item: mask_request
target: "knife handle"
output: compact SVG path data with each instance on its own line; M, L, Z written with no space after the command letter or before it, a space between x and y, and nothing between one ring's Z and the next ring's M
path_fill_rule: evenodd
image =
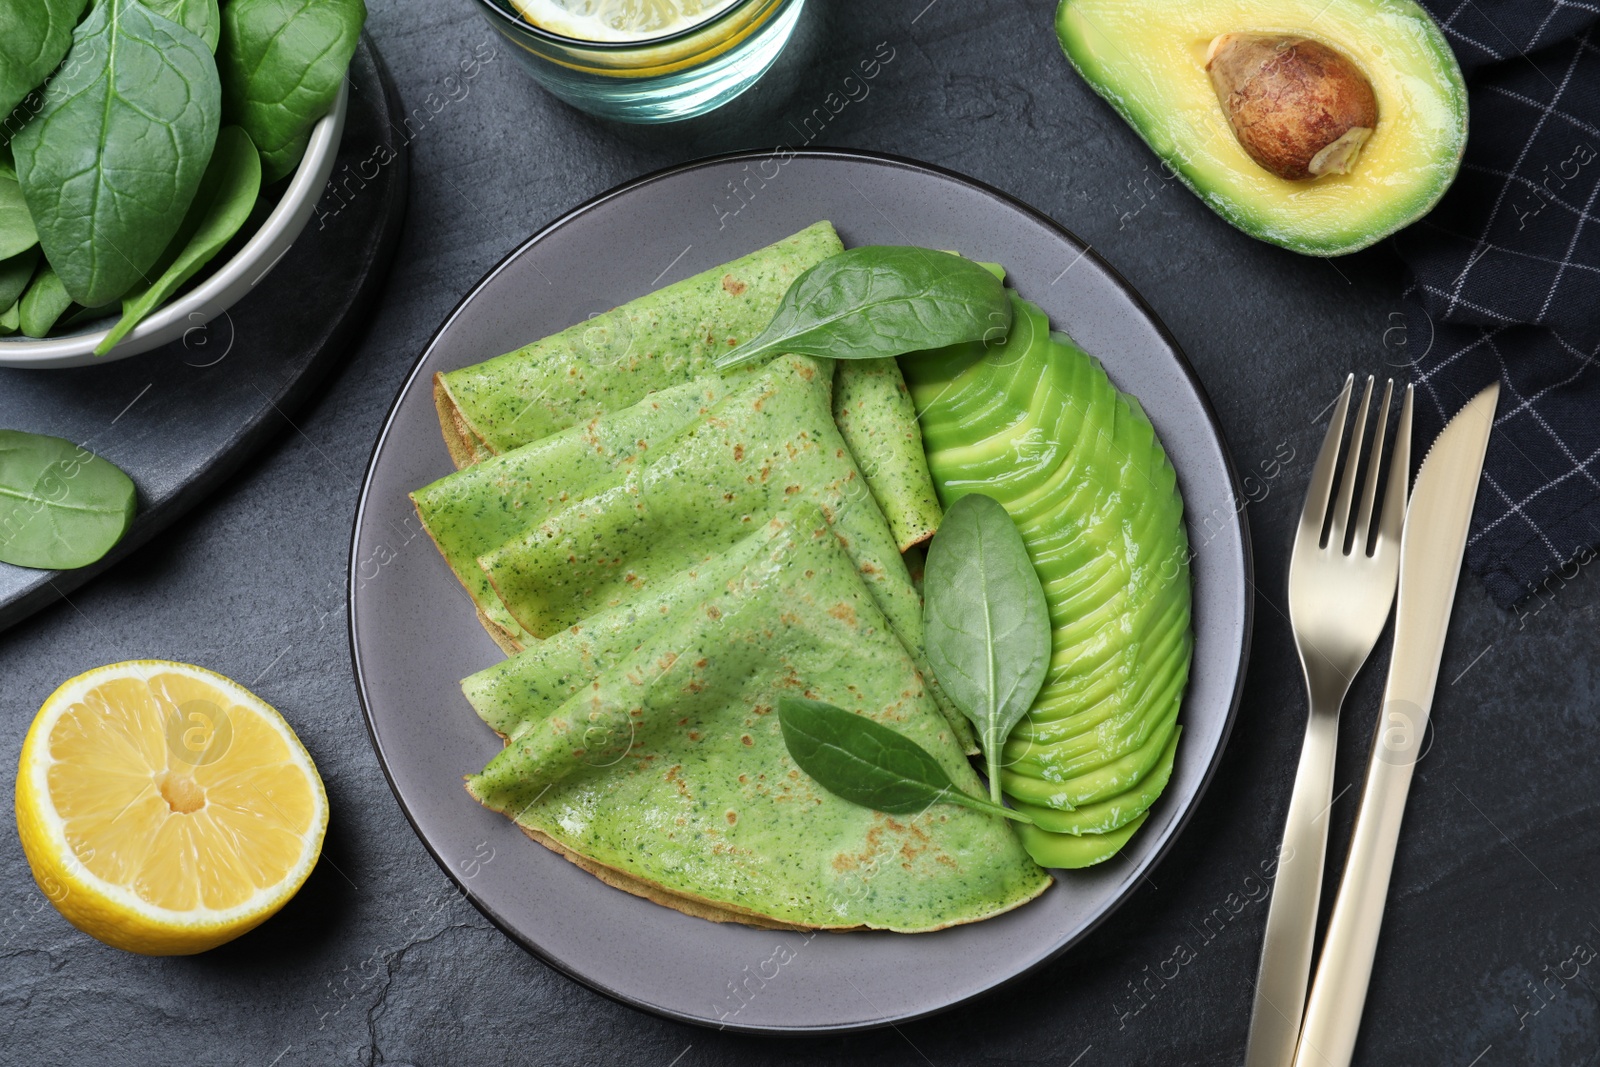
M1348 1067L1352 1057L1372 970L1403 814L1427 712L1417 715L1415 706L1396 701L1388 702L1374 743L1348 858L1339 887L1306 1010L1293 1067Z
M1257 977L1244 1067L1285 1067L1293 1057L1309 982L1326 853L1336 759L1339 708L1342 692L1320 699L1314 694L1279 853Z

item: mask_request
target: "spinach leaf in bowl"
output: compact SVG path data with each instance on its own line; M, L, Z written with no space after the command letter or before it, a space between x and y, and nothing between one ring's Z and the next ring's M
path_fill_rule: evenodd
M0 161L0 259L8 260L37 245L38 236L14 171Z
M73 302L57 273L46 262L33 278L20 300L19 305L21 331L29 337L42 338L48 333Z
M63 438L0 429L0 561L26 567L46 569L70 569L96 562L121 539L136 511L136 489L129 477L112 463Z
M330 110L340 88L366 16L363 0L231 0L222 11L222 32L217 61L222 76L226 120L244 128L261 153L264 185L270 185L292 172L305 151L311 127Z
M219 42L221 19L218 0L141 0L144 6L161 16L184 27L201 38L212 52L216 51Z
M122 297L155 264L181 222L209 160L220 123L221 89L215 64L203 39L132 0L101 0L77 29L63 69L45 88L42 108L12 140L18 177L45 254L71 298L86 306L101 306Z
M39 259L38 248L34 246L19 254L0 261L0 308L9 308L17 302L27 287L33 275Z
M72 42L73 30L86 4L86 0L26 0L26 2L0 4L0 114L9 113L58 66Z
M94 349L96 355L104 355L147 315L161 305L218 253L248 220L255 205L262 180L258 154L248 135L237 126L222 127L212 158L184 221L162 261L160 275L149 286L137 287L123 299L121 320Z

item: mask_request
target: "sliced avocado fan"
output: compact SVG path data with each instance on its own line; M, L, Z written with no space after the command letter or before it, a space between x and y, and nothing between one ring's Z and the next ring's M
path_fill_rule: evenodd
M946 508L968 492L981 491L1002 503L1017 523L1044 586L1053 631L1051 667L1035 703L1004 745L1002 790L1037 820L1020 834L1033 856L1045 866L1083 867L1111 857L1134 832L1170 774L1176 753L1177 715L1188 676L1191 651L1189 550L1174 470L1138 402L1117 390L1098 363L1061 334L1053 334L1041 309L1014 296L1015 314L1009 338L1000 346L964 345L901 360L917 408L934 483Z

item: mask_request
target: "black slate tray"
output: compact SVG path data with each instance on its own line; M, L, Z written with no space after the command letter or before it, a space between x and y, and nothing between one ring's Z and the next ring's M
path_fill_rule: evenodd
M386 278L406 211L408 165L398 93L370 38L362 38L348 75L351 90L346 126L330 183L305 230L266 280L222 316L189 331L180 342L106 365L59 370L0 369L0 427L56 435L80 443L126 470L138 488L138 513L127 535L97 564L71 571L41 571L0 563L0 630L13 625L116 564L173 522L225 481L262 445L293 425L293 414L331 370L354 350Z

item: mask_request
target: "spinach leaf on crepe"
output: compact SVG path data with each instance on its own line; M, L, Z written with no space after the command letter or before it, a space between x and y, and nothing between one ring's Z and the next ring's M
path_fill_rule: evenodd
M1001 749L1012 729L1030 708L1044 681L1051 657L1051 624L1041 583L1019 531L1003 506L989 497L975 492L952 504L929 548L924 577L925 629L928 658L944 691L973 724L986 760L992 802L1000 803Z
M132 480L113 464L62 438L0 429L0 561L30 568L69 569L94 563L121 539L134 515L136 494Z
M830 792L853 803L891 814L914 814L938 803L952 803L1028 823L1028 816L958 790L941 764L920 745L885 725L827 703L784 694L778 700L779 717L787 750L798 766Z
M838 359L882 358L970 341L1003 339L1011 323L1012 309L1001 280L981 264L947 252L907 246L861 246L824 260L801 276L785 294L774 318L761 334L716 361L721 370L782 352Z

